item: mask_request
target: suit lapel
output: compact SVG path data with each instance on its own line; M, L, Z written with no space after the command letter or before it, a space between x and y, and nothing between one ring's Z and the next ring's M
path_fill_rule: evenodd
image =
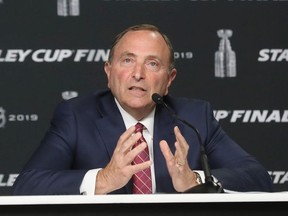
M160 149L160 145L159 144L161 140L166 140L170 148L173 153L175 152L175 145L174 147L175 139L174 131L173 129L175 125L175 121L170 114L165 108L161 106L157 106L155 114L154 127L153 149L154 151L154 162L155 172L156 184L157 192L164 192L162 191L170 192L174 191L171 179L167 169L166 162L162 153Z
M102 116L102 118L95 119L95 123L96 127L100 134L110 156L111 157L113 153L116 146L118 140L122 133L126 130L122 117L114 100L114 98L111 93L110 95L105 95L100 98L101 102L102 103L98 103L97 110Z
M98 131L105 145L110 158L109 157L109 162L113 154L115 148L117 144L119 137L123 134L126 129L125 125L120 112L115 102L114 98L111 93L100 98L100 100L103 102L99 103L98 101L97 111L101 114L102 118L95 119L95 124ZM132 183L130 180L126 186L125 185L126 193L132 193ZM119 189L119 193L123 193L122 189ZM117 191L112 192L114 193L118 193Z

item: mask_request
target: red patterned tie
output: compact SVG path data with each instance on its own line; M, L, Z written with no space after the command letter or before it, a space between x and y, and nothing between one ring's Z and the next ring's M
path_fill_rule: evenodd
M133 194L150 194L152 193L152 189L151 170L149 166L148 168L138 172L134 174L132 178L133 180ZM132 163L137 164L142 163L149 160L149 154L148 147L147 147L135 157ZM143 125L142 124L138 122L135 126L136 128L135 132L141 132L142 136L137 142L134 146L134 147L138 145L142 142L146 142L144 137L142 133L143 129Z

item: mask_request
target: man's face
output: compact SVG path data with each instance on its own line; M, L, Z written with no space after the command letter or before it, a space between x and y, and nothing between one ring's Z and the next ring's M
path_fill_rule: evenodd
M153 110L155 104L151 98L153 93L158 93L165 96L168 92L168 88L176 75L176 70L174 69L169 75L169 50L162 36L158 33L146 30L142 30L138 31L131 31L125 34L116 45L111 63L105 63L105 70L108 80L108 86L123 108L129 113L139 120Z

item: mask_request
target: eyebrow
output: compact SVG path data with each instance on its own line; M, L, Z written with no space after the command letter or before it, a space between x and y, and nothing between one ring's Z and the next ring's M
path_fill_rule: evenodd
M158 60L161 64L163 64L163 60L156 55L147 55L149 56L145 56L145 60L150 59L154 59ZM137 57L137 55L128 51L123 51L125 52L121 53L120 58L122 58L126 56L131 57Z
M136 57L136 54L126 51L122 53L121 52L120 58L125 57L123 56Z

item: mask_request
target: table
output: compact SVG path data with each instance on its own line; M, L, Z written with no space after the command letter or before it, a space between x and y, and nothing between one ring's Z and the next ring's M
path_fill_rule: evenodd
M204 215L215 216L219 215L224 216L231 216L243 215L248 216L284 215L288 215L288 192L279 192L275 193L242 193L206 194L164 194L142 195L103 195L91 196L69 195L41 196L0 196L0 215L38 215L77 215L81 216L90 215L101 215L105 216L112 215L114 216L119 215L128 216L133 215L142 216L166 216L173 215L178 216L195 215L200 216Z

